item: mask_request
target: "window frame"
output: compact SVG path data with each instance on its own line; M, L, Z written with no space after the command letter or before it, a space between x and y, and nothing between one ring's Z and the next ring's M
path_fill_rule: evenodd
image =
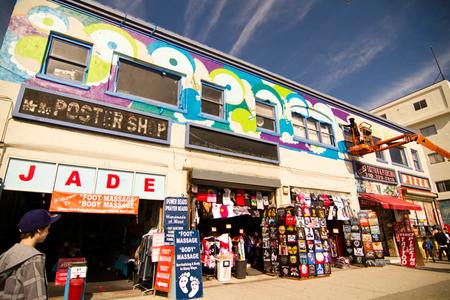
M385 151L379 151L375 152L376 159L378 162L387 163L386 154L385 156ZM375 144L379 141L382 139L375 136L373 136L373 141ZM380 157L378 157L378 154L382 156Z
M428 107L426 100L427 99L423 99L413 103L413 106L416 112L417 111L424 109ZM416 106L417 104L417 108Z
M403 167L410 169L411 169L410 165L409 164L408 158L406 154L406 149L403 147L396 147L389 149L389 153L392 164L395 165ZM404 154L402 155L405 160L405 164L396 162L392 159L391 149L399 149Z
M434 164L438 164L444 162L445 162L445 157L440 154L436 152L432 152L427 155L429 160L430 165ZM434 162L433 163L431 159L432 155L434 157L442 157L442 160L441 161L437 161L437 160Z
M446 180L436 181L435 184L436 184L436 188L439 194L440 193L450 192L450 189L449 187L448 190L446 185L449 185L450 188L450 180L450 179L448 179ZM444 186L444 190L440 191L439 186L441 184L443 184Z
M88 42L83 41L69 36L54 32L50 32L47 43L45 52L41 66L40 71L36 75L36 77L42 79L52 81L57 83L66 85L87 90L90 89L90 86L86 85L86 80L88 75L92 54L93 44ZM69 44L73 44L87 49L86 60L84 68L83 77L82 81L73 80L67 79L51 74L47 73L48 62L50 58L51 58L67 63L75 65L81 67L84 65L59 57L54 57L50 55L54 40L60 40Z
M140 102L156 106L156 107L169 109L173 111L177 111L185 113L187 112L186 106L183 100L182 93L182 82L186 76L185 74L162 67L140 60L120 54L115 53L113 59L117 59L116 67L114 73L114 79L112 90L105 90L105 94L112 96ZM120 62L121 60L138 66L139 67L147 68L160 73L165 76L167 73L171 76L179 77L177 87L177 105L173 105L159 100L144 97L132 94L123 93L117 90L120 67Z
M297 112L292 112L291 118L298 116L302 118L303 118L303 120L305 131L305 137L300 137L302 136L295 135L295 129L294 132L294 139L298 141L302 141L303 142L322 146L326 148L336 149L336 139L334 129L332 124L326 122L322 122L314 118L310 117L306 117L301 114ZM309 119L313 120L315 122L318 134L319 140L320 141L311 140L309 136L309 130L307 126L307 122ZM330 137L332 142L331 144L323 143L323 137L321 125L323 124L330 127ZM294 125L292 120L292 126L294 130Z
M416 171L420 171L423 172L423 167L421 162L420 159L418 151L414 149L410 149L412 161L413 166ZM415 156L417 159L417 165L416 167L416 163Z
M256 98L255 103L255 113L256 129L257 131L267 133L273 135L279 135L279 129L277 115L277 105L266 100ZM273 108L274 125L275 127L273 131L271 130L259 127L257 123L257 119L258 115L257 110L257 106L258 104L268 106Z
M202 80L201 80L200 101L201 99L200 108L200 116L201 116L208 119L213 119L220 122L226 122L227 117L227 113L225 101L225 94L226 88L217 84L213 83ZM222 116L218 116L209 114L202 111L202 105L204 100L203 97L203 86L220 91L221 93L221 100L220 104L221 108ZM206 99L205 101L216 104L218 103Z
M437 134L437 129L435 124L431 124L431 125L421 128L419 130L422 135L426 137L432 136ZM429 129L430 128L434 128L434 133L427 135L423 133L423 130Z

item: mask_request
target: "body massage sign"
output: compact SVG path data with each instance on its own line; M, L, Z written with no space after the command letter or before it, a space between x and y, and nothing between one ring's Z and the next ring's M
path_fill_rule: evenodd
M176 299L188 299L199 298L203 296L202 269L200 255L200 245L199 232L196 230L183 230L181 231L175 231L174 237L175 241L175 262L176 294Z
M164 223L165 241L167 245L174 245L174 232L177 230L188 230L188 208L187 201L188 201L186 197L166 197L164 204Z

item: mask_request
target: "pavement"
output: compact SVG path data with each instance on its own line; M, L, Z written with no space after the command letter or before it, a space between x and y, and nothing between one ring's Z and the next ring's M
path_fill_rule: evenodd
M227 282L220 282L216 280L204 280L204 299L256 299L260 300L269 299L343 299L347 300L358 299L450 299L450 262L440 262L434 263L428 263L423 267L412 269L395 264L391 264L384 267L361 268L353 266L345 270L333 268L331 276L326 277L296 280L280 278L262 274L262 275L249 276L245 279L240 280L233 278ZM166 298L165 296L153 295L136 296L137 289L128 295L123 294L101 293L95 294L87 298L93 300L110 299L142 300L152 298Z

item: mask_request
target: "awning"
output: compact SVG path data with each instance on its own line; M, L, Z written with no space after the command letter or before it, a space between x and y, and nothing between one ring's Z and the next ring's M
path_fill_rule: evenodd
M423 210L420 206L410 202L406 201L400 199L395 197L376 194L366 193L360 193L359 198L380 204L383 208L387 209L400 210Z
M202 169L193 169L192 174L192 180L194 183L206 185L213 185L219 187L240 188L255 188L271 190L281 187L281 181L277 178L272 178L264 177L233 174L221 172Z
M433 192L420 190L408 188L407 187L405 191L407 195L408 194L420 196L424 197L433 198L437 198L438 196L437 194ZM431 200L433 199L429 199Z

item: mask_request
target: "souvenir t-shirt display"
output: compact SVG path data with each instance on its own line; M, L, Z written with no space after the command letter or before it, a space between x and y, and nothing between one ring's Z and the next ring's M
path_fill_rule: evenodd
M369 210L361 210L359 214L358 214L360 222L362 236L361 240L362 240L364 252L365 262L364 262L366 266L385 266L383 248L381 238L382 237L379 225L377 216L375 211Z
M277 209L271 208L265 210L262 223L263 231L263 248L264 268L265 272L272 273L287 277L302 278L329 275L331 272L331 258L326 219L326 207L324 207L324 203L318 195L310 194L303 194L300 196L295 197L296 201L295 205Z

